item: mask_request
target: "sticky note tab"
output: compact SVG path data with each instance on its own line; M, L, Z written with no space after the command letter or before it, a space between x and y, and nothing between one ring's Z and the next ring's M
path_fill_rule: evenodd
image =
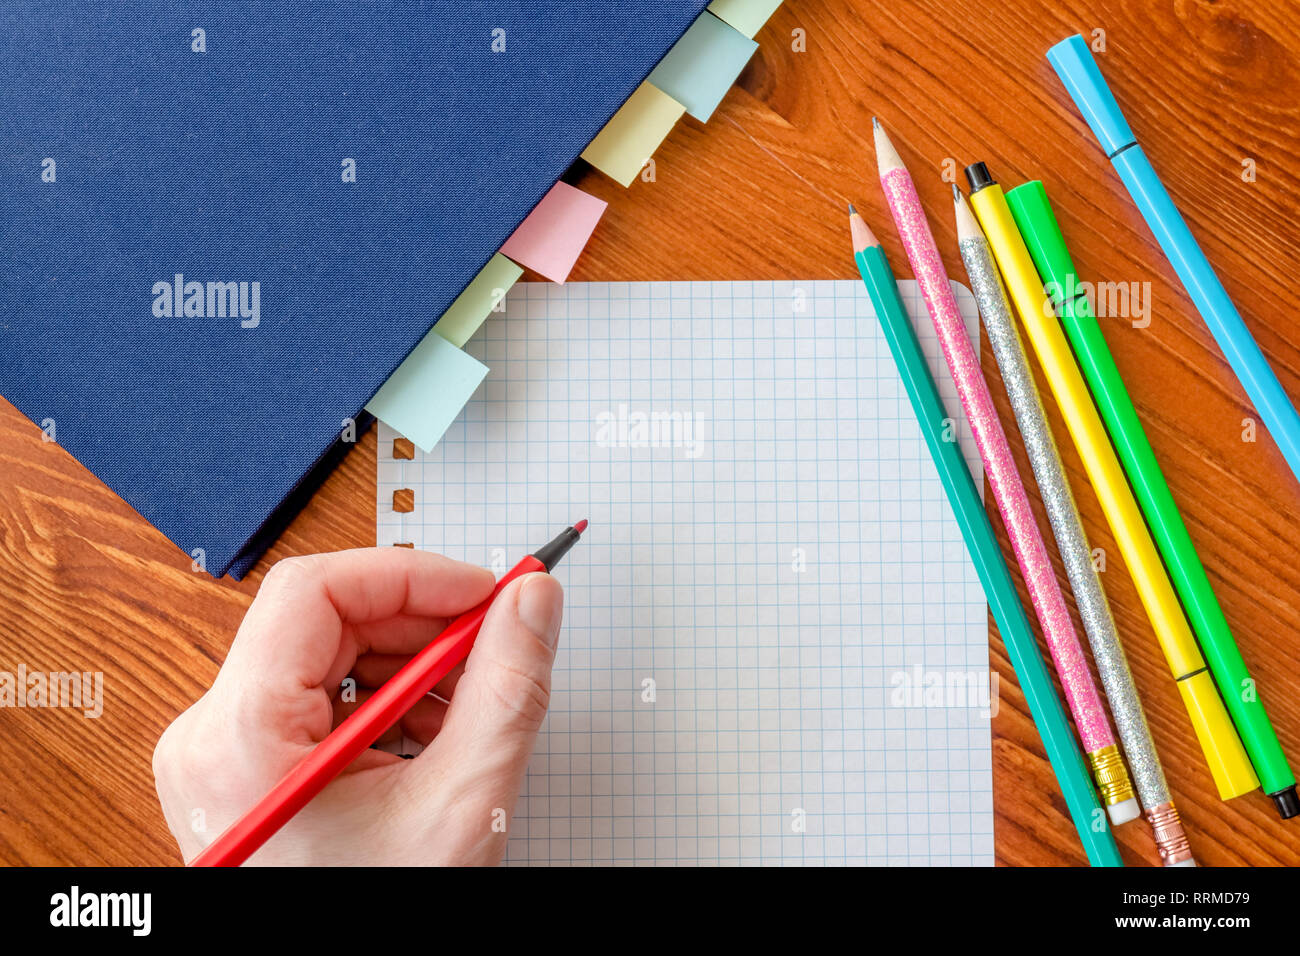
M780 5L782 0L712 0L707 10L747 37L753 38Z
M685 107L646 81L636 90L583 152L581 157L627 188L685 111Z
M557 182L515 231L501 248L501 254L555 282L564 282L607 206L605 202L562 182Z
M435 324L434 331L458 348L463 347L478 329L493 309L498 307L505 295L524 272L520 266L499 253L494 255L480 272L453 302Z
M460 413L488 372L488 368L434 332L429 332L392 374L366 406L369 412L411 440L426 453L433 448Z
M649 75L649 82L666 94L684 105L689 115L706 122L733 84L758 46L755 42L705 10Z

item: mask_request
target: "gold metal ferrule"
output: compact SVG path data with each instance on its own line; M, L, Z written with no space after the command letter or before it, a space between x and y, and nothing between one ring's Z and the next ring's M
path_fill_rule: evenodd
M1168 866L1182 863L1194 859L1177 810L1172 801L1147 809L1146 814L1152 828L1157 846L1163 865Z
M1123 802L1134 797L1134 791L1126 768L1117 745L1113 744L1087 755L1104 804L1110 806Z

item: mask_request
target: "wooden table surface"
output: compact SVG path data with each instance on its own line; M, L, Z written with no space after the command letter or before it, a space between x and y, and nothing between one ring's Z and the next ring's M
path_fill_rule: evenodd
M1005 184L1044 179L1085 279L1150 283L1150 326L1105 319L1103 329L1285 749L1300 762L1300 487L1266 433L1244 442L1242 422L1255 412L1043 56L1048 46L1073 32L1106 31L1102 67L1142 143L1290 394L1300 398L1300 322L1293 302L1277 299L1300 271L1293 214L1300 202L1300 161L1293 132L1300 127L1300 36L1291 28L1300 4L1261 0L1113 0L1084 3L789 0L758 35L760 49L709 125L684 118L656 156L657 179L624 189L590 170L573 181L611 203L572 280L827 279L853 277L843 204L851 199L876 228L900 277L910 275L875 179L870 117L880 115L917 181L950 273L962 277L944 173L984 159ZM162 729L209 685L269 564L285 556L374 544L375 436L366 436L245 582L192 573L188 558L8 404L0 404L0 669L103 671L108 704L97 721L63 709L0 711L0 861L12 864L170 864L180 861L153 794L151 753ZM1300 864L1300 820L1281 822L1262 792L1224 804L1218 798L1145 615L1072 446L1061 447L1093 545L1107 551L1106 585L1170 783L1200 862L1215 865ZM996 859L1010 865L1082 864L1084 859L997 632L990 621L992 662L1001 679L1002 707L993 722ZM1130 864L1158 863L1148 828L1136 822L1118 831L1122 852ZM1007 426L1013 422L987 340L982 359ZM1056 406L1045 397L1054 430L1066 434ZM806 50L793 49L795 30L804 31Z

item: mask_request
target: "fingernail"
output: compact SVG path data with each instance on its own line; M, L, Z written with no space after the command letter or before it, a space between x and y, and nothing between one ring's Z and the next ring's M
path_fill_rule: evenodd
M523 582L518 600L518 612L521 623L552 649L557 645L562 608L559 591L550 584L543 575L531 575Z

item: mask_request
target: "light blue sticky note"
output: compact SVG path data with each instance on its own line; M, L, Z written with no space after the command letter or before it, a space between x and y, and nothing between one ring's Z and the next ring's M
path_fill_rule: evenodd
M367 410L409 439L427 453L433 448L460 413L489 371L487 367L435 332L429 332L392 374L366 406Z
M759 45L706 10L692 25L654 69L648 78L651 84L686 107L686 112L697 119L707 122Z

